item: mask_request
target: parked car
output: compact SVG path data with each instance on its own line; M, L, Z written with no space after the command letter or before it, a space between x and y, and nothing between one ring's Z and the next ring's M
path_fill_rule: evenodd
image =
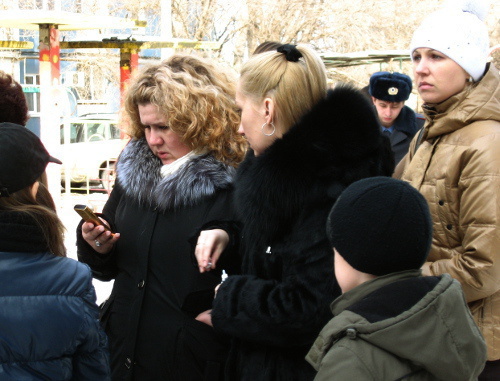
M88 114L77 117L73 117L63 121L60 127L60 134L62 151L61 158L64 164L61 169L61 178L64 185L69 178L70 184L80 186L86 184L90 185L101 184L104 189L110 191L114 183L115 175L114 166L118 156L126 143L122 132L119 127L117 114Z

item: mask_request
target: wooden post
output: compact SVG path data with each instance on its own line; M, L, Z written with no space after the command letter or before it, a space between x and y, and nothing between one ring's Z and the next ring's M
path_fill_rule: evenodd
M46 24L39 25L39 35L40 39L39 50L40 99L41 103L40 124L40 138L50 154L56 157L60 150L60 121L59 108L57 104L58 98L56 92L59 91L60 79L60 58L59 31L56 25ZM49 164L47 167L48 186L56 204L59 205L61 196L61 184L60 167L57 165Z

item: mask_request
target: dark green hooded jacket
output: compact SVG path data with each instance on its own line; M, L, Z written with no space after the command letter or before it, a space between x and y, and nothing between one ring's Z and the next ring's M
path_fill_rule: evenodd
M345 293L334 301L331 306L334 317L323 329L306 357L307 361L318 371L315 380L455 380L476 380L486 361L486 348L485 343L468 309L459 283L447 274L437 277L421 277L419 269L386 275L367 282Z

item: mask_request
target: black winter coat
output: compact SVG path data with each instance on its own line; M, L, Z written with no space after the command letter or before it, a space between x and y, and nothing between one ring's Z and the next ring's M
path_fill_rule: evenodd
M194 319L197 314L210 308L216 286L220 281L220 269L200 275L194 255L195 237L208 221L233 219L230 204L234 169L222 164L209 155L193 158L168 178L160 178L161 162L151 152L144 139L130 141L120 157L117 166L117 183L103 211L103 216L121 236L111 254L103 256L95 252L82 238L80 227L78 238L78 258L90 265L96 278L103 280L115 279L112 294L103 307L102 320L110 340L112 375L114 380L219 380L223 372L223 366L227 353L227 341L215 334L213 329ZM224 262L224 254L220 265L229 268Z
M243 226L241 244L243 258L242 275L229 276L219 289L213 305L212 320L215 330L234 336L227 376L231 380L312 380L315 372L304 358L321 329L331 318L329 303L341 294L333 273L333 252L326 235L326 221L328 213L339 195L350 183L366 177L392 174L394 164L388 140L381 136L377 118L368 100L358 91L346 86L340 86L335 89L281 139L277 140L263 153L256 158L251 151L240 167L235 182L235 202L238 214Z

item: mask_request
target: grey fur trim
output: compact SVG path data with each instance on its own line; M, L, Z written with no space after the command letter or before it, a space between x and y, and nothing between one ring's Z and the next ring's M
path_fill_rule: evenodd
M227 189L231 186L235 172L234 168L218 161L209 154L198 156L187 162L171 175L164 178L161 177L162 161L151 152L145 138L130 141L123 151L117 163L117 179L124 190L125 194L143 205L154 207L163 212L172 209L195 205L202 200L215 194L218 190Z

